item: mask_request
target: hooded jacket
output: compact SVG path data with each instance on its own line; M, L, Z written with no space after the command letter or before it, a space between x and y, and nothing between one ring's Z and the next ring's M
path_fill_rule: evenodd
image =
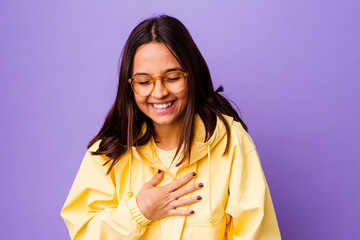
M200 117L196 114L194 120L194 139L191 149L190 161L185 160L180 166L175 175L171 174L156 154L156 146L153 139L143 146L133 148L122 156L109 175L105 175L108 167L103 165L107 158L102 155L91 155L91 151L97 151L101 140L93 144L86 153L66 201L61 211L61 215L67 226L72 239L158 239L167 240L190 239L207 239L270 240L281 239L277 221L269 189L262 169L257 151L251 138L239 122L228 116L223 115L229 124L231 133L229 153L223 156L227 140L226 130L222 121L218 118L216 127L212 136L205 142L205 127ZM202 200L190 205L195 212L192 216L170 216L157 220L147 219L141 212L137 205L135 197L142 187L148 181L157 173L158 169L164 170L164 177L158 186L165 185L192 172L196 172L197 176L185 185L190 185L196 182L202 182L204 187L181 197L180 199L190 197L194 194L202 196ZM186 209L190 206L183 206L176 209Z

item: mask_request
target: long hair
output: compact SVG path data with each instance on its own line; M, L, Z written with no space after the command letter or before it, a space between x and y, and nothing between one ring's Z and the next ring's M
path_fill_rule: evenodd
M165 15L160 16L147 19L138 24L131 33L123 49L120 67L118 88L115 102L110 110L100 131L89 143L87 147L90 148L94 143L100 139L102 140L96 152L92 152L93 155L106 155L108 160L103 165L112 162L106 174L108 174L123 154L133 146L142 146L149 142L154 135L154 128L151 119L141 112L135 103L134 94L127 80L132 76L132 72L133 59L136 51L141 45L152 42L156 42L163 43L169 50L188 74L187 86L189 95L188 103L184 111L184 119L178 147L175 156L177 155L181 146L184 145L184 157L177 165L181 164L190 154L194 130L194 114L198 113L204 123L206 133L204 141L207 141L212 135L215 129L217 122L217 115L224 124L227 134L227 142L224 154L228 152L229 148L230 134L230 127L222 114L229 115L242 124L242 125L247 132L247 127L227 99L218 93L224 89L220 86L215 92L214 90L209 70L207 65L203 57L185 26L176 18ZM142 124L146 123L146 130L144 134L141 134Z

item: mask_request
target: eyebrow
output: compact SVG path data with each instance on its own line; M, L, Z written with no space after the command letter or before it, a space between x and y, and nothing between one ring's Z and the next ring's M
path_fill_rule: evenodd
M165 74L169 72L176 71L184 71L183 69L179 67L174 67L176 68L172 68L165 70L163 74ZM149 75L149 74L141 72L138 72L134 74L133 77L135 76L142 75Z

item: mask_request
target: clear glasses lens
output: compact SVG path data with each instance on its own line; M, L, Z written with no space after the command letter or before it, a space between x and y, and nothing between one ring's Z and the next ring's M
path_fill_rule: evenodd
M169 72L163 76L163 80L162 83L165 88L168 92L175 93L182 91L185 85L185 74L182 72ZM132 80L133 87L136 92L141 95L149 95L153 89L154 88L152 78L149 76L137 76Z
M138 77L134 78L133 82L132 82L134 90L139 94L142 95L147 95L152 91L153 87L153 83L152 79L148 76L136 76Z
M185 82L185 80L184 73L180 72L171 72L163 76L163 83L165 87L169 91L173 93L176 93L182 90L184 86Z

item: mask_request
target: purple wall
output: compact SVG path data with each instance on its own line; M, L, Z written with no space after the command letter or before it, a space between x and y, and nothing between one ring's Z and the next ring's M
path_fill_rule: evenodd
M99 130L116 94L118 58L126 39L133 27L145 18L162 12L177 17L187 26L208 63L216 86L223 84L226 96L238 105L258 150L271 191L283 239L299 240L308 239L356 239L360 234L358 226L360 219L359 199L360 195L359 157L360 87L360 2L356 0L328 1L275 0L271 1L196 1L97 1L1 0L0 5L0 41L1 155L0 239L68 239L68 233L60 213L85 152L87 143Z

